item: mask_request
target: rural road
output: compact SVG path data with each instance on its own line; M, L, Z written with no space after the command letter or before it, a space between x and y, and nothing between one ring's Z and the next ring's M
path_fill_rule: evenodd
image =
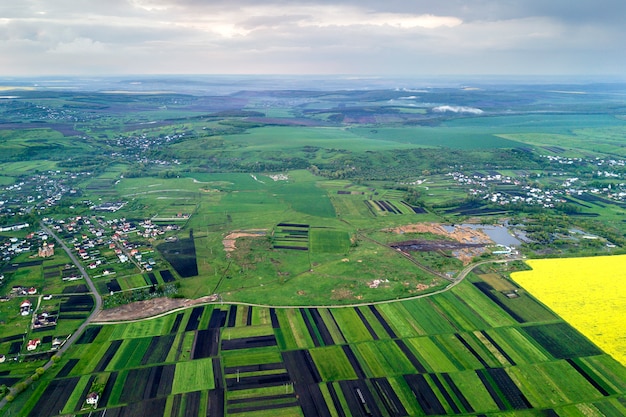
M374 305L414 300L429 297L446 292L450 290L462 282L473 269L481 265L492 263L505 263L523 260L523 257L512 257L506 259L486 260L471 264L467 266L460 272L455 280L451 282L444 288L433 292L402 298L379 301L350 304L334 305L290 305L288 306L260 304L232 301L213 301L204 303L200 303L193 306L216 304L238 305L256 307L282 309L319 308L351 308ZM147 318L141 318L128 320L112 321L95 321L94 324L120 324L141 321L161 317L190 308L185 306L157 314Z
M76 265L88 286L91 293L95 299L95 307L91 314L75 334L80 333L97 313L102 309L102 298L96 288L85 269L73 253L67 246L53 231L43 224L41 224L42 229L47 233L52 236L68 255L72 262Z
M457 277L444 288L440 290L425 294L404 298L374 302L360 303L345 305L332 305L314 306L310 305L300 306L277 306L238 302L227 302L227 304L245 305L255 307L278 308L341 308L346 307L351 308L386 303L407 301L429 297L446 292L462 282L473 269L481 265L492 263L504 263L522 260L522 257L511 257L511 258L495 260L486 260L471 264L467 266L459 273ZM80 336L87 326L91 324L94 318L102 310L102 299L95 286L84 268L73 253L57 235L50 229L43 224L41 224L42 229L56 240L79 270L88 286L95 299L95 308L82 325L71 336L58 351L57 355L64 353ZM189 307L184 307L172 310L147 318L117 322L106 322L106 324L125 323L150 319L170 314L176 311L183 310ZM7 404L6 397L0 400L0 411ZM44 370L49 369L55 362L51 360L43 366ZM30 377L25 381L29 384L33 381ZM216 304L216 302L209 302L205 304ZM417 267L424 267L416 263Z
M77 267L81 273L87 284L91 293L95 299L95 307L89 316L69 338L65 342L58 350L56 354L57 355L63 354L80 336L86 327L90 324L92 320L102 309L102 299L95 286L84 268L73 253L61 239L49 228L42 223L41 222L41 227L48 235L52 236L68 255L71 260ZM51 358L42 368L46 371L55 363ZM0 402L0 411L7 404L6 395ZM32 383L32 377L29 377L24 381L28 384ZM13 393L13 389L11 389L11 393Z

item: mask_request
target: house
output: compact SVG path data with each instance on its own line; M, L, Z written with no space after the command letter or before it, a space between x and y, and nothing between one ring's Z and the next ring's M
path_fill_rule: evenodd
M32 304L29 300L24 300L20 305L20 313L22 316L26 316L30 314L31 310Z
M37 293L37 289L33 287L30 287L27 291L28 295L35 295Z
M62 341L60 339L56 338L54 338L52 342L52 349L57 349L62 345Z
M38 256L41 257L46 258L54 256L54 244L44 244L39 248L38 252Z
M88 405L92 405L95 407L93 408L97 408L97 404L99 400L99 394L95 392L92 392L88 394L86 398L86 402Z
M29 341L27 345L27 349L28 351L32 351L34 350L40 345L41 341L40 339L34 339Z

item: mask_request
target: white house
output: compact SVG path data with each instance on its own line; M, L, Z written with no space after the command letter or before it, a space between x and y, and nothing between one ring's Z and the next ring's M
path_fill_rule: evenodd
M86 398L86 403L89 405L93 405L95 409L96 408L99 400L99 394L95 392L92 392L88 394Z
M31 310L32 303L28 300L24 300L20 305L20 313L22 316L26 316L30 314Z

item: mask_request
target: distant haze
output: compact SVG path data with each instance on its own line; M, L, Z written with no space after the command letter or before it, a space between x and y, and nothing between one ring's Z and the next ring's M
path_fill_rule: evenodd
M0 7L0 76L154 74L372 74L396 76L483 74L556 75L621 75L626 67L626 2L621 0L388 0L383 2L370 0L287 0L264 1L242 0L50 0L4 0Z

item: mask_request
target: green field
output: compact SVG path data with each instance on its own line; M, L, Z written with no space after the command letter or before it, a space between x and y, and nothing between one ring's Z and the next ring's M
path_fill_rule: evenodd
M368 141L363 141L360 136L344 129L322 128L266 127L252 130L248 135L233 135L228 138L228 142L233 145L245 145L248 151L265 151L298 149L305 145L310 145L328 148L335 148L337 143L341 143L341 147L353 151L361 151L375 149L394 149L406 147L406 145L400 145L385 137Z
M182 362L176 365L176 370L172 387L172 394L176 394L185 392L189 392L203 390L208 390L214 388L212 364L211 360L198 360L200 361L186 362Z
M357 379L356 375L345 354L338 346L332 346L330 347L311 349L310 352L319 370L321 377L326 381L333 381L351 379Z
M350 241L348 233L340 231L320 229L312 229L310 233L311 247L311 252L328 253L346 253L349 251Z
M352 132L371 140L375 143L381 140L387 140L397 142L403 144L409 144L420 147L434 148L439 147L445 147L457 149L465 149L469 150L478 149L509 148L519 145L511 140L498 137L492 134L487 133L489 129L472 129L467 126L457 127L447 127L427 128L422 127L410 129L402 128L387 128L371 130L359 129L353 129ZM481 130L485 130L484 134Z

